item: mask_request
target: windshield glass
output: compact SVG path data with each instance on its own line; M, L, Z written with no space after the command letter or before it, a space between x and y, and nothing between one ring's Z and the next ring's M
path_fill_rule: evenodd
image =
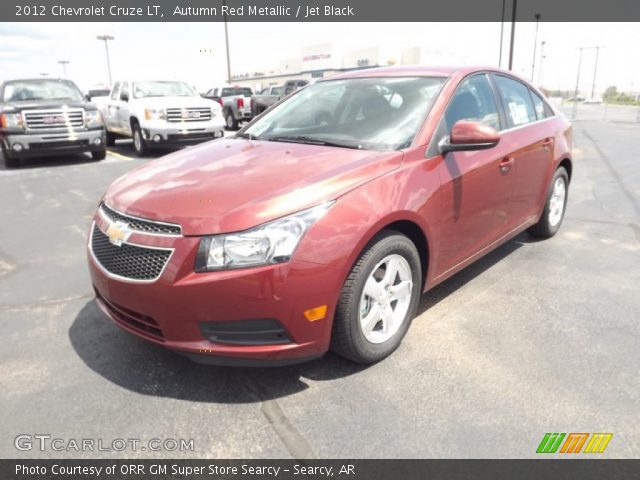
M3 101L25 101L48 100L70 100L79 101L83 100L82 94L73 82L64 80L43 80L25 80L8 82L5 86L3 94Z
M247 87L248 88L238 87L223 87L221 95L223 97L240 95L248 97L253 95L252 89Z
M169 81L146 81L142 82L133 82L133 94L134 98L154 97L175 96L195 96L197 95L185 82Z
M411 143L445 80L440 77L382 77L378 78L360 78L319 82L306 88L266 113L242 132L240 136L250 136L260 140L283 141L318 144L329 144L339 146L376 150L395 150L408 147Z

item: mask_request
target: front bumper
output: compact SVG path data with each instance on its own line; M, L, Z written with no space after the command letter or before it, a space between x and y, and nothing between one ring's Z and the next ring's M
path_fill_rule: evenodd
M125 279L109 273L96 258L89 242L88 251L90 273L99 306L118 326L139 337L183 354L198 362L211 364L264 366L296 363L321 356L328 350L335 306L345 274L343 269L293 260L289 263L234 270L203 273L194 273L195 259L200 237L158 237L133 233L127 243L134 245L146 245L174 249L165 267L157 280L144 282ZM281 326L284 333L277 341L255 341L255 335L247 335L248 341L230 340L228 336L218 341L207 333L207 328L216 330L216 325L238 324L238 330L258 319L269 319ZM304 311L321 305L328 305L326 317L316 321L307 321ZM95 228L105 231L109 224L98 214L95 218Z
M194 144L218 138L224 137L224 122L220 119L217 121L200 122L195 122L187 124L156 121L147 122L141 125L143 135L149 146L176 146Z
M100 128L75 131L45 131L17 133L3 133L1 139L8 154L13 158L23 158L41 156L58 155L101 151L105 149L105 133L104 128Z

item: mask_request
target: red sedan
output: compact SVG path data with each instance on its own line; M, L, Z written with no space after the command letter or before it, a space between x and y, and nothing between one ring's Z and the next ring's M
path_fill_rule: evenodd
M416 313L421 294L524 230L538 237L553 237L562 223L572 171L571 149L572 131L569 122L531 85L509 72L488 68L406 68L371 69L342 75L308 86L272 107L231 138L192 147L141 166L115 181L104 195L91 227L88 248L89 266L99 305L113 321L130 333L203 362L217 364L280 365L322 356L329 348L355 362L370 363L386 357L398 347Z

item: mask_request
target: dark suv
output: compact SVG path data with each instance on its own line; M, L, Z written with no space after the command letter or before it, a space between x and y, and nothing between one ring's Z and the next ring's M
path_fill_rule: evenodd
M7 168L18 166L20 159L28 157L90 152L94 160L104 159L106 155L105 134L103 123L96 106L85 99L76 85L67 79L31 79L9 80L0 84L0 143Z

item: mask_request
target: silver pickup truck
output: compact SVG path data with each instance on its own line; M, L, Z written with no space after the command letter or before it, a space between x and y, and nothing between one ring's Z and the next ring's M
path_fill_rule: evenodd
M115 82L108 100L100 105L100 110L105 121L107 146L112 146L118 137L133 138L133 146L138 156L144 156L154 147L178 147L224 137L224 122L219 104L201 97L185 82L157 80L149 81L125 80Z
M90 153L95 161L106 157L105 132L101 117L95 105L87 101L74 83L70 80L37 78L31 79L8 80L0 84L0 143L6 167L17 167L21 159L29 157L81 153Z
M227 129L232 130L236 130L242 121L250 121L252 117L251 98L253 94L252 89L248 87L230 86L221 86L212 88L205 93L203 97L217 102L221 106Z

